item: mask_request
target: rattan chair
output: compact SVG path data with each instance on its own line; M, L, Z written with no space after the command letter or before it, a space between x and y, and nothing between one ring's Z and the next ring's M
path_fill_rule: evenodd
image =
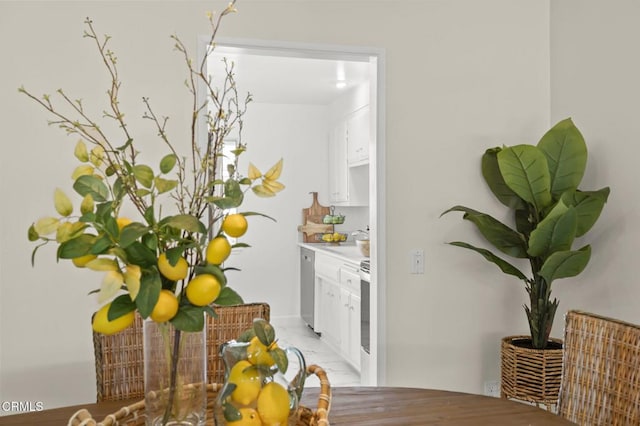
M558 414L573 422L583 425L640 425L640 326L576 310L567 312L565 320L565 335L562 379L558 407Z
M93 332L97 393L97 401L111 401L144 397L143 336L143 320L137 313L133 326L117 334L108 336ZM214 308L219 318L206 317L207 361L207 379L209 383L222 383L224 378L224 365L219 353L220 345L239 336L242 332L251 327L255 318L270 319L270 306L264 302L231 306L218 306Z

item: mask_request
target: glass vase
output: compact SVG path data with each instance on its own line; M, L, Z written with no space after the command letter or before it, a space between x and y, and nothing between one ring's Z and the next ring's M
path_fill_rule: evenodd
M221 349L221 353L225 368L225 380L222 388L219 392L214 407L214 420L216 426L223 426L231 424L256 424L286 426L293 426L297 425L299 403L303 390L306 377L306 366L304 358L300 351L294 347L282 348L288 360L288 367L286 373L280 371L275 364L266 367L250 360L247 349L251 343L231 341L224 344ZM283 401L288 413L280 417L281 410L276 408ZM244 373L244 378L238 380L238 374L241 369ZM234 371L238 366L242 367L238 371Z
M170 322L158 323L151 320L144 320L144 365L146 426L189 426L204 425L206 420L206 343L205 330L198 332L187 332L176 330Z

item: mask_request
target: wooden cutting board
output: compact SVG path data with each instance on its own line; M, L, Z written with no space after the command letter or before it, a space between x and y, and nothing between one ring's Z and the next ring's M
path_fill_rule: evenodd
M313 200L312 205L308 208L302 208L302 221L303 225L298 227L298 230L303 233L303 242L307 243L322 242L322 241L316 238L316 234L321 234L327 232L333 232L333 226L323 224L323 220L324 216L330 214L330 207L322 206L318 201L318 192L312 192Z

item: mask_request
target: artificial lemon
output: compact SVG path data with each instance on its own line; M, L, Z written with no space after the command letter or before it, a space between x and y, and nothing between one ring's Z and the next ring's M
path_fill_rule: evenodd
M276 382L270 382L263 387L257 399L257 411L264 425L268 426L287 425L290 409L290 397L286 389Z
M206 259L208 263L218 265L222 264L228 257L231 252L231 246L227 238L223 237L216 237L210 241L207 247L206 252Z
M85 267L87 263L97 258L97 256L92 254L88 254L86 255L77 257L72 259L73 264L77 267L81 268Z
M105 305L97 311L92 320L92 327L94 331L102 334L109 335L117 333L125 329L133 324L135 316L134 311L130 312L111 321L108 320L108 312L111 306L111 303Z
M243 405L248 405L255 401L261 389L261 384L260 375L257 369L253 368L251 363L245 360L240 360L232 368L230 372L228 381L236 385L236 387L231 394L231 398L236 402Z
M186 278L188 271L188 264L186 260L182 257L180 257L175 265L171 265L164 252L158 257L158 268L163 276L173 281L177 281Z
M157 322L165 322L170 320L177 314L179 306L177 298L173 292L163 289L160 293L157 301L150 315L151 319Z
M247 220L244 215L240 214L231 214L226 216L223 222L222 227L223 232L231 237L236 238L244 235L247 230L248 226Z
M252 408L244 407L246 408L240 408L239 411L241 415L241 419L227 423L228 426L262 426L261 420L256 410Z
M197 306L205 306L210 304L216 300L219 295L222 287L216 277L210 274L202 274L193 278L188 284L186 288L186 295L188 300L193 304Z
M121 232L124 227L133 222L132 221L132 220L126 217L118 217L116 220L118 227L119 231Z
M276 363L268 352L267 346L262 343L256 335L251 340L247 348L247 358L251 364L256 365L263 365L271 367ZM275 348L276 344L271 345Z

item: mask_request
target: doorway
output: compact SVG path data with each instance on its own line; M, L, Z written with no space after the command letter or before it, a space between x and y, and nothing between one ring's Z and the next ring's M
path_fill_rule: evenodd
M219 39L212 59L225 57L234 63L234 71L242 84L241 90L249 90L257 103L300 105L306 103L315 104L328 103L341 90L349 89L352 85L361 84L364 77L368 82L373 137L369 149L369 181L368 192L369 204L365 222L370 227L371 291L371 360L367 374L371 385L384 385L385 343L385 243L384 214L384 52L378 49L347 46L334 46L226 39ZM299 214L292 220L286 220L278 226L291 227L299 224ZM318 76L314 81L297 79L299 75ZM204 52L208 40L202 39L199 45L200 51ZM295 291L299 291L298 276L294 273L294 281ZM294 161L306 161L313 165L314 159L301 157ZM243 296L254 290L248 287L239 291ZM251 240L256 247L264 245L265 241ZM296 210L307 206L297 200ZM259 293L257 299L270 300ZM278 314L278 309L272 309L272 315ZM296 176L290 177L290 181L298 181ZM283 281L288 282L291 278L284 277ZM241 262L251 262L246 257ZM269 84L263 88L265 80ZM250 151L252 142L248 141ZM290 242L295 245L297 239ZM327 88L328 83L333 89ZM330 77L327 72L333 73Z

